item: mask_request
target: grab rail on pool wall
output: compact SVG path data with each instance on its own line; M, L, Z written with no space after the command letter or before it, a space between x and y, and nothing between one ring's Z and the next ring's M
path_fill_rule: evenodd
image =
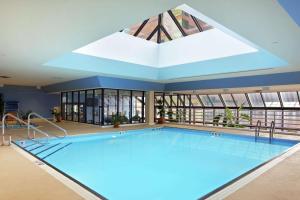
M258 120L255 128L255 141L257 141L258 136L259 138L261 126L261 122L262 121Z
M9 117L10 117L14 119L20 123L24 124L28 126L30 126L30 128L31 128L35 131L40 133L46 136L47 137L49 137L49 135L45 132L39 129L28 123L17 117L16 116L9 113L8 113L4 115L3 114L2 121L2 145L4 145L6 143L5 138L5 131L6 125L5 127L5 122L8 116ZM7 143L10 144L10 143L11 142Z
M28 116L28 120L27 133L29 139L30 135L30 128L32 128L32 126L28 126L31 124L31 117L34 116L39 118L43 120L49 124L50 124L55 127L64 132L64 136L62 137L66 137L68 135L67 131L63 128L59 126L51 121L45 118L37 113L33 112L31 112ZM61 137L54 135L55 137L60 138L61 138Z

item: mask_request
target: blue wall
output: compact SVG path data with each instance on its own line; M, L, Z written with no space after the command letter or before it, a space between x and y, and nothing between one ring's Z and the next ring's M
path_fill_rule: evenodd
M60 83L49 85L42 88L47 92L56 92L74 90L82 89L97 88L111 88L118 89L137 90L148 91L153 90L160 91L164 90L164 84L160 83L145 81L134 80L119 78L110 77L98 76L93 76L95 77L91 77L75 80Z
M19 86L5 85L4 87L0 87L0 93L4 95L3 96L5 101L19 101L19 110L20 110L24 112L31 110L40 114L45 117L50 118L51 116L50 109L51 109L55 106L59 106L60 104L60 94L48 94L46 93L42 90L37 89L34 87Z
M298 0L278 0L278 1L281 5L286 11L290 16L298 25L299 27L300 25L300 1Z
M283 85L296 84L300 84L300 72L291 72L287 73L283 73L264 75L249 76L239 77L227 78L208 80L191 81L185 82L169 83L165 85L165 90L167 91L192 90L207 89L230 88L249 87L264 86Z

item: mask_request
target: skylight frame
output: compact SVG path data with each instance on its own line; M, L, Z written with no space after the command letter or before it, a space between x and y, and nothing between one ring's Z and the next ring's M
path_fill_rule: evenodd
M175 8L167 11L156 16L148 18L142 22L134 33L135 34L129 34L133 31L128 31L128 29L125 29L121 31L139 38L139 34L142 32L149 22L153 22L153 20L149 20L152 18L153 19L154 17L154 22L157 18L157 25L154 29L149 35L145 37L146 36L140 37L142 38L151 41L149 40L154 41L152 37L156 35L157 32L157 36L156 43L160 44L161 43L165 42L167 41L162 41L162 33L165 34L168 41L179 38L188 36L197 33L205 31L210 29L214 27L210 25L206 25L211 28L208 28L204 29L199 22L200 21L206 24L206 23L192 15L183 10L179 8ZM174 9L180 10L182 13L181 15L185 15L183 13L185 13L189 15L195 25L197 32L189 34L187 33L179 22L174 14L173 10L176 10ZM173 38L171 33L166 29L162 23L164 17L166 17L169 16L172 21L175 25L181 34L181 37L179 37Z

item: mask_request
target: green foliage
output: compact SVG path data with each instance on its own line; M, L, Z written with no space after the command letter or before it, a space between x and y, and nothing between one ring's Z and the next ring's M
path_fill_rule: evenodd
M132 117L132 121L140 121L141 117L137 114Z
M222 116L221 114L218 115L213 118L213 126L218 126L219 124L219 122Z
M158 113L156 113L160 115L160 117L164 117L165 113L165 109L163 103L164 102L160 99L158 100L157 101L158 106L157 104Z
M116 114L112 115L112 124L115 125L125 123L126 123L130 120L124 115L114 115Z
M59 116L60 114L59 110L55 108L54 108L50 110L52 115Z
M233 111L229 108L225 108L225 110L224 115L220 114L214 117L213 121L213 125L216 126L220 125L219 124L219 122L223 117L223 127L232 127L243 128L246 126L244 125L240 125L239 123L241 119L246 121L250 121L250 116L244 113L241 113L239 117L240 118L235 117ZM243 108L242 106L244 105L242 105L238 108L239 114L242 110Z
M169 119L173 119L174 112L173 114L173 112L170 108L167 113Z

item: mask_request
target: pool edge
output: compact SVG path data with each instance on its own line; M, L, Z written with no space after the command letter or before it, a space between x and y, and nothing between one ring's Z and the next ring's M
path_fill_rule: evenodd
M12 148L22 155L23 156L35 164L39 165L37 166L40 168L45 171L56 179L61 182L67 187L69 188L77 194L85 199L98 200L108 200L108 198L107 198L88 187L76 179L72 177L64 172L60 170L46 161L36 156L30 152L25 149L24 149L14 141L12 141ZM36 161L38 161L41 163L36 163Z
M224 199L241 188L272 168L274 167L283 161L287 158L291 156L295 153L300 150L300 143L298 143L287 149L280 154L270 159L251 169L242 174L219 187L212 191L198 198L198 200L215 200Z

